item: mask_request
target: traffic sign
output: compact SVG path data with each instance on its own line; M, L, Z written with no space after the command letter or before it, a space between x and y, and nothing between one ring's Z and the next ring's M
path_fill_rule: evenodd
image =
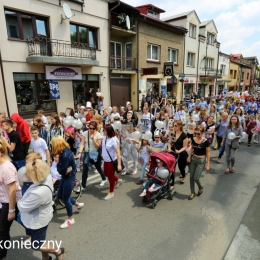
M179 74L179 77L184 78L185 76L185 74Z

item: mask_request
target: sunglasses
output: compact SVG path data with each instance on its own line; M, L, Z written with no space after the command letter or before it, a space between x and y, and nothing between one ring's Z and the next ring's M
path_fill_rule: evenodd
M95 128L89 128L89 130L95 130Z
M202 134L200 133L196 133L194 132L195 137L196 135L200 136Z

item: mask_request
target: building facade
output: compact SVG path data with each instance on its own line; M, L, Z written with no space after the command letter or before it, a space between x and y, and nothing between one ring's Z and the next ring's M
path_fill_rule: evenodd
M171 94L175 93L177 96L177 102L182 101L182 82L179 81L179 75L183 73L183 60L184 38L187 31L185 28L174 26L164 22L160 18L160 14L165 11L152 5L144 5L144 6L135 7L140 10L140 17L138 23L138 72L139 94L139 102L140 102L142 95L147 93L149 91L157 95L160 93L167 94L165 93Z
M1 64L4 74L4 78L1 82L0 89L1 93L6 93L6 100L1 94L1 103L5 104L9 113L19 112L24 118L29 118L35 115L37 109L42 108L49 114L53 112L63 112L68 108L74 108L76 104L80 102L84 105L88 99L88 91L91 87L94 95L100 89L105 98L105 103L110 104L109 77L108 19L107 2L90 0L84 6L78 1L52 1L48 0L36 1L26 0L22 1L8 0L2 0L1 8L0 28L2 32L2 38L0 45L2 60ZM60 99L54 99L49 89L59 86ZM64 3L69 5L71 13L65 8L65 15L62 7Z

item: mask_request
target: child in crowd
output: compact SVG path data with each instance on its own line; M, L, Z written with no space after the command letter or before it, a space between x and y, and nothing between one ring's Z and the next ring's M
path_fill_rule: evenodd
M103 105L104 107L104 101L103 103L104 97L100 96L98 96L98 97L97 101L98 99L97 106L98 114L102 115L101 114L101 112Z
M255 129L256 129L257 124L256 123L255 117L254 115L250 115L248 124L247 125L247 129L246 133L248 134L248 146L252 145L251 144L252 137Z
M102 117L104 124L106 124L110 123L110 119L109 114L107 109L105 109L104 108Z
M151 147L149 149L151 153L153 149L151 148L158 148L163 149L165 145L161 140L160 135L160 130L156 130L154 133L154 140L156 141L152 141L151 145L150 143Z
M0 137L2 135L6 138L4 139L8 139L8 135L6 131L4 130L2 126L2 122L6 119L6 113L4 112L0 112Z
M146 196L147 189L149 188L149 190L151 193L154 189L156 184L157 184L161 183L155 179L151 178L152 179L147 180L145 184L143 192L140 195L141 197ZM163 166L164 162L159 159L156 159L157 167L155 169L155 177L159 178L159 176L157 174L158 171L164 168ZM151 186L150 188L148 187Z
M59 115L60 121L62 125L63 123L64 119L65 121L66 115L64 112L60 112Z
M48 125L48 121L46 117L44 115L44 110L41 109L36 112L38 112L38 116L41 117L42 120L45 126L45 127Z
M188 138L192 139L191 140L193 139L194 131L194 130L196 126L196 124L191 115L189 118L189 121L187 125L187 134Z
M139 144L139 140L134 139L133 137L133 133L134 129L132 125L129 124L129 126L127 126L127 131L126 129L125 134L121 133L121 137L124 139L122 149L122 160L124 164L125 168L121 175L124 175L129 174L129 171L128 164L131 161L135 162L134 163L134 169L133 174L134 176L137 172L137 168L138 156L136 148L136 145Z
M77 129L75 132L75 140L76 152L76 156L78 155L79 151L82 138L83 134L83 131L81 129ZM78 171L80 171L80 161L81 159L80 158L75 161L76 165Z
M34 152L38 152L42 157L42 160L46 162L47 162L48 165L50 165L50 154L46 143L45 140L39 137L39 131L37 127L36 126L32 126L30 130L31 131L31 135L32 139L31 142L31 146Z
M260 135L260 115L257 115L256 125L255 132L255 136L254 143L258 143L257 144L259 143Z
M120 113L119 115L118 110L116 106L113 106L111 115L110 116L112 121L114 121L115 116L116 117L120 118Z
M143 136L141 142L140 148L137 148L137 150L139 154L139 158L141 158L141 163L139 160L139 164L140 162L142 166L141 172L141 176L139 180L137 182L138 185L143 183L144 181L144 179L146 167L149 163L150 160L149 145L147 138L146 140L143 134Z
M50 173L52 177L53 184L55 184L55 183L58 179L58 182L61 178L61 176L57 170L57 164L59 161L59 155L57 155L52 158L54 159L51 166L51 171Z

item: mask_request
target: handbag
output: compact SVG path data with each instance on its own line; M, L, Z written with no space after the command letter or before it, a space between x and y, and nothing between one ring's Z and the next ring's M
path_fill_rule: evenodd
M232 149L239 149L239 143L237 142L233 142L232 140L231 145Z
M124 165L122 161L122 158L121 161L121 169L119 172L118 167L118 160L116 159L117 160L113 160L111 156L106 147L106 143L107 139L105 141L105 147L108 155L111 161L112 162L116 172L119 173L124 169Z

